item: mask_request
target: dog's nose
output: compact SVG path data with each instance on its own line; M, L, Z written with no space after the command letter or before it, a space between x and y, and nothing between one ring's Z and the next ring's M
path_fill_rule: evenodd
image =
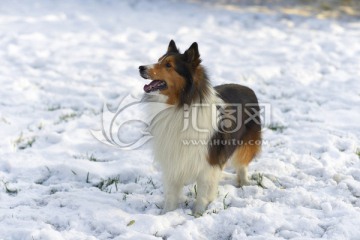
M146 67L144 66L139 66L139 70L141 71L145 71L146 69Z

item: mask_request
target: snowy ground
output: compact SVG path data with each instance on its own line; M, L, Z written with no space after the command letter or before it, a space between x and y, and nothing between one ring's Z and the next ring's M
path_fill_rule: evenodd
M359 239L360 227L360 21L343 22L290 15L249 12L245 9L215 7L183 2L149 1L60 1L7 1L0 4L0 150L0 239L257 239L305 239L316 238L339 239ZM236 82L253 87L261 102L272 104L272 119L264 130L265 142L261 156L250 165L250 174L259 184L236 189L230 181L222 181L217 198L202 217L194 218L191 214L195 193L193 185L183 188L187 198L176 211L159 216L163 198L160 174L152 165L151 148L147 145L135 151L120 151L100 143L91 136L88 129L99 129L101 125L101 112L104 101L116 108L122 96L128 92L141 93L144 82L138 75L137 66L152 63L164 52L170 39L174 39L183 51L194 41L198 41L204 64L210 72L213 84Z

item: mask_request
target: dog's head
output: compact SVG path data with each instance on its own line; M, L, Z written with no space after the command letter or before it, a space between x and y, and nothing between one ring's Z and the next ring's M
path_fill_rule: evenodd
M197 43L195 41L182 55L177 47L174 41L171 39L166 53L162 57L161 56L155 64L140 66L139 68L140 74L143 78L153 80L144 86L144 90L146 93L157 92L168 97L167 102L168 104L177 105L190 104L196 94L199 83L203 78L206 82L204 70L200 66L201 61Z

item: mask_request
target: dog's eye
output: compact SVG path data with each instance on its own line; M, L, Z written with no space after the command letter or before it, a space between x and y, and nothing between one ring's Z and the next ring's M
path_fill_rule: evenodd
M166 65L166 68L171 68L171 64L170 63L166 63L165 67Z

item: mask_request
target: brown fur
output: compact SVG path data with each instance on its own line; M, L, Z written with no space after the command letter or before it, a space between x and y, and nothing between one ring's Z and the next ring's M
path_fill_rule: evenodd
M161 61L153 65L155 66L147 71L151 79L157 79L165 81L168 87L167 89L160 91L160 93L168 97L167 104L175 105L179 104L179 97L181 93L184 88L185 84L183 77L178 74L173 67L169 68L166 67L166 64L171 64L171 66L175 66L175 60L173 56L164 56L162 60Z
M241 124L239 129L235 130L237 126L235 126L227 132L225 131L218 131L212 136L209 147L209 155L208 159L210 164L214 166L216 165L223 167L228 159L233 155L236 150L239 154L236 154L239 164L244 164L247 166L250 162L260 150L261 140L261 124L259 115L256 115L255 120L251 119L251 114L255 114L260 111L255 93L249 88L235 84L226 84L215 87L215 89L226 104L234 104L241 107L237 110L242 112L240 113L241 118L237 120L237 124ZM237 116L237 112L233 115ZM245 154L244 157L240 154Z
M158 62L152 65L142 66L139 67L140 73L144 78L154 80L160 80L165 81L167 85L167 89L161 90L160 93L168 97L167 103L172 105L181 106L185 104L189 105L197 100L201 100L207 95L207 91L209 88L209 84L206 72L200 64L201 62L197 43L193 43L182 55L178 50L173 40L171 40L168 47L167 51L163 56L159 58Z
M238 166L247 166L261 150L261 133L256 131L252 131L254 132L249 132L247 136L244 137L244 144L240 146L236 149L234 154L233 157L233 163L237 169Z

